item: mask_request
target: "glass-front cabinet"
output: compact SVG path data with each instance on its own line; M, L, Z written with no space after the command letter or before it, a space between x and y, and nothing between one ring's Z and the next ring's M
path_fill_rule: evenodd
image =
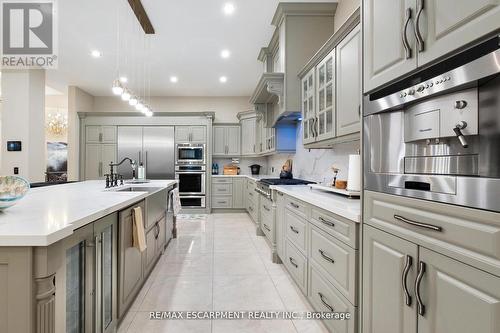
M335 54L336 50L335 49L319 63L316 68L316 81L317 103L317 121L316 125L317 133L317 141L319 141L330 138L335 137L335 128L334 124L335 114L335 105L334 101L335 97Z
M303 130L303 144L314 142L316 138L315 125L316 121L315 100L315 68L311 69L302 80L302 108Z
M84 333L93 332L102 333L115 331L117 314L116 310L117 270L117 213L106 216L92 224L79 229L71 236L65 240L65 280L64 284L65 318L65 332L72 333Z

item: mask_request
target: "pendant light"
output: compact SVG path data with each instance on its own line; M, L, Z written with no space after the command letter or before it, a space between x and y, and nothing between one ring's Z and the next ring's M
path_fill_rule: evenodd
M124 89L120 81L118 79L114 81L113 84L112 90L115 95L121 95L123 93Z

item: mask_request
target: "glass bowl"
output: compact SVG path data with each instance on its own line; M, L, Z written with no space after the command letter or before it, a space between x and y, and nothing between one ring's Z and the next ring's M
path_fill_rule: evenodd
M29 189L30 185L28 181L21 177L15 176L0 176L0 210L5 209L14 205L25 196Z

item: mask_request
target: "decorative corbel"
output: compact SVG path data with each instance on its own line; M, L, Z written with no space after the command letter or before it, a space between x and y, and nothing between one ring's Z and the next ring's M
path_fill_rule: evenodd
M267 84L267 91L271 94L276 95L278 98L278 104L282 109L283 105L283 99L284 89L283 82L281 81L275 80L277 81L269 81Z

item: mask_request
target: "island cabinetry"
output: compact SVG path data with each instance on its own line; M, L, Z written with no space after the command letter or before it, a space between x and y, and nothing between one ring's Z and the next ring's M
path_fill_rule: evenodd
M118 248L119 256L119 272L118 295L118 309L120 318L123 315L131 304L142 284L143 276L142 272L143 262L143 255L137 248L133 246L133 208L140 207L144 210L145 203L143 201L119 212L119 244Z

